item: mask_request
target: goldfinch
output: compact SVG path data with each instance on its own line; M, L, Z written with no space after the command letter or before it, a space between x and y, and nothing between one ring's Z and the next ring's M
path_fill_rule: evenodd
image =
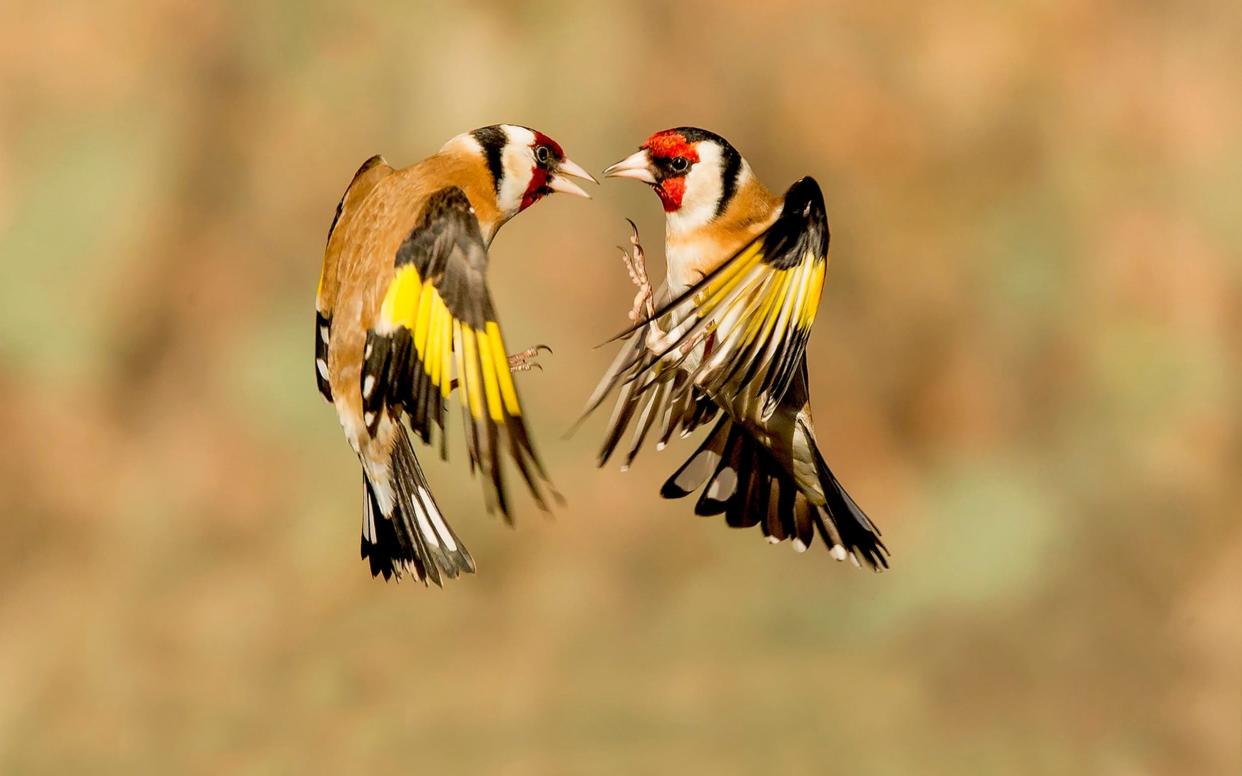
M445 455L445 420L451 391L458 389L471 468L481 470L489 513L497 508L512 521L499 459L505 448L538 504L546 509L545 491L557 496L531 444L510 369L530 368L536 348L509 359L485 278L490 243L503 223L554 191L588 197L567 175L595 181L583 168L566 158L560 145L542 133L520 126L502 123L452 137L436 154L402 170L394 169L379 155L364 162L343 194L330 226L316 298L315 363L319 392L334 406L346 437L363 466L364 492L361 552L373 575L436 582L475 570L474 560L439 510L414 451L412 435L430 443L433 426L439 426L441 454Z
M719 414L720 418L691 457L668 480L660 491L665 498L682 498L702 487L694 512L700 515L724 514L730 527L760 526L771 543L790 539L796 550L805 551L817 532L835 558L887 568L887 550L877 530L833 475L818 447L811 418L805 349L825 281L829 232L824 201L818 184L809 176L796 181L781 198L764 187L743 157L722 137L701 129L686 127L656 132L634 154L606 169L605 176L635 179L653 187L666 213L667 280L652 299L636 236L631 275L641 288L631 317L637 324L616 338L629 337L587 404L588 415L616 388L620 390L598 461L601 466L612 456L631 422L635 427L623 462L626 469L653 428L662 449L676 431L684 437Z

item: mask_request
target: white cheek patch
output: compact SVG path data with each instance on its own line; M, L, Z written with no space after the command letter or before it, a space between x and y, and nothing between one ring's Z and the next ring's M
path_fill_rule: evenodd
M722 175L722 149L714 143L701 142L696 147L700 160L694 164L686 178L685 191L680 208L668 215L667 224L672 233L682 233L702 227L715 217L717 207L723 194Z
M527 128L511 125L504 125L503 130L508 140L502 154L502 163L503 173L498 193L498 207L507 217L511 217L519 211L522 200L531 182L534 163L531 146L535 139L534 133Z

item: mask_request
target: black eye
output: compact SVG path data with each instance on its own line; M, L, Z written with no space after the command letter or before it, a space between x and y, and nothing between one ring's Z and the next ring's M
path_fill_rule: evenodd
M690 167L689 162L685 157L677 156L671 162L671 166L674 171L679 173L684 172Z
M538 163L545 166L549 161L551 155L550 150L547 146L541 145L535 148L535 157Z

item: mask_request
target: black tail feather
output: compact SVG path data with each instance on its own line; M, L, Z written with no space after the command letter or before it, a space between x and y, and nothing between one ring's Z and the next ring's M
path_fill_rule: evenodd
M394 577L400 578L405 560L414 566L410 573L418 579L425 579L426 573L422 558L412 550L408 536L398 533L395 520L384 518L373 489L364 474L364 523L361 541L361 558L368 560L373 577L383 576L386 581Z
M361 556L369 561L372 576L400 579L406 573L418 580L442 585L444 579L475 571L475 564L468 551L443 518L415 454L406 429L401 426L392 453L390 479L396 502L390 516L383 515L373 485L364 478L366 500L361 546Z
M776 542L792 539L800 551L809 547L817 533L839 561L848 556L875 569L888 568L887 551L878 531L832 474L819 451L815 450L817 471L826 502L822 506L811 503L788 472L767 449L728 417L723 417L696 451L664 484L660 494L668 499L682 498L702 487L703 491L695 506L695 514L705 516L725 514L728 526L743 528L759 524L769 541Z
M661 495L667 499L675 499L685 497L702 486L713 472L714 468L722 457L729 430L727 423L721 423L712 431L696 451L669 479L662 488Z
M859 557L873 568L888 568L888 551L880 536L879 531L843 487L829 468L820 451L816 447L815 452L817 469L826 501L821 511L826 512L832 530L817 516L819 532L826 542L831 542L830 535L834 533L839 537L837 543L844 546L854 557Z
M724 451L719 463L707 482L703 492L695 506L695 514L701 516L710 516L726 513L737 499L737 491L739 483L739 473L742 467L742 459L743 447L740 441L741 430L734 425L730 430L724 446Z

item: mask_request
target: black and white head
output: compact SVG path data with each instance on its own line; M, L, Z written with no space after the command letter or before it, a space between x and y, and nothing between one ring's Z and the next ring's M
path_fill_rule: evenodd
M728 141L713 132L693 127L680 127L655 133L644 142L637 152L605 170L605 176L635 179L650 185L658 195L666 212L669 229L674 232L688 231L706 225L723 213L739 190L753 178L748 164Z

